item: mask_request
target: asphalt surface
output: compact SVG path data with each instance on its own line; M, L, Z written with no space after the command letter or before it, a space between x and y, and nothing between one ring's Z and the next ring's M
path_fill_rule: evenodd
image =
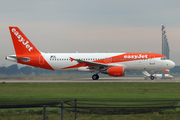
M151 79L146 80L142 77L122 77L120 78L101 78L98 80L93 80L90 78L82 78L78 79L64 80L0 80L0 83L101 83L108 82L106 83L113 82L124 82L122 83L128 82L126 83L131 82L135 82L139 83L137 82L146 83L178 83L180 82L180 78L168 79L163 80L161 79L149 80Z

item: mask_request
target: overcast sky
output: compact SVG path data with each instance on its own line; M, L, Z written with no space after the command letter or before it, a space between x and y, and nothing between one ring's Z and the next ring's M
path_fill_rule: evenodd
M13 62L9 62L4 59L7 55L15 54L14 49L8 27L11 26L18 26L34 45L42 52L55 52L59 53L64 52L93 52L149 52L162 53L161 42L161 24L165 24L166 33L170 47L170 59L174 61L178 65L180 65L180 26L180 0L0 0L0 66L14 64Z

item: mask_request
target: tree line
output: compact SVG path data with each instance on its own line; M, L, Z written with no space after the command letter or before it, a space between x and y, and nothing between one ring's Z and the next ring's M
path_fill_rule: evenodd
M0 67L0 74L5 75L13 75L22 74L27 75L34 74L38 75L41 74L45 74L58 73L58 71L53 71L39 68L27 66L21 67L19 68L17 64L12 65L7 67L4 66Z

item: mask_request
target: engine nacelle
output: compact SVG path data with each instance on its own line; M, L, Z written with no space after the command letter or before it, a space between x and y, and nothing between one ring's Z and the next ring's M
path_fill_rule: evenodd
M123 76L124 76L124 67L123 66L119 66L117 67L108 67L108 69L104 71L101 72L107 74L110 76L118 77Z

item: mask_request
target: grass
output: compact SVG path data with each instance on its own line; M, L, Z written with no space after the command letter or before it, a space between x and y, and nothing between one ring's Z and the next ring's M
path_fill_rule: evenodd
M179 113L169 114L161 114L157 113L149 114L139 114L121 115L106 115L88 114L84 114L78 113L78 119L76 120L179 120ZM29 112L23 113L19 113L15 112L17 113L11 113L11 116L7 116L5 119L5 116L0 116L0 120L42 120L43 118L42 114L36 114ZM51 111L49 112L47 112L47 120L61 120L61 118L60 111L59 111L56 113L55 113ZM64 112L64 120L73 120L74 118L74 113L72 112Z
M78 106L85 107L118 107L116 106L133 107L141 106L150 107L154 106L157 107L168 106L178 105L178 102L174 103L173 100L179 100L180 96L180 83L27 83L13 83L9 84L5 83L0 83L0 106L7 105L20 105L37 104L41 103L42 104L53 103L62 101L71 100L68 104L64 104L67 107L74 104L74 98L78 98L77 99ZM89 109L85 111L85 114L83 114L84 111L80 112L84 109L79 109L78 120L92 120L90 119L99 120L117 120L122 119L143 120L147 119L151 120L156 119L163 119L167 120L171 118L180 119L178 107L175 112L173 109L168 109L164 111L155 111L147 114L143 114L132 112L127 115L122 115L125 113L119 113L112 115L105 114L109 109L102 114L94 114L99 112L100 108L97 109ZM42 119L42 108L21 108L17 109L0 109L0 120L11 119L25 119L30 120ZM47 112L48 120L56 120L60 119L60 108L47 108ZM63 117L69 120L73 119L74 115L72 109L66 109Z
M173 99L179 99L180 91L179 83L53 83L40 83L18 84L8 84L4 83L6 84L0 84L0 102L1 100L0 105L11 104L28 104L44 102L45 103L60 101L66 99L80 98L87 99L128 99L160 99L164 99L168 98Z

